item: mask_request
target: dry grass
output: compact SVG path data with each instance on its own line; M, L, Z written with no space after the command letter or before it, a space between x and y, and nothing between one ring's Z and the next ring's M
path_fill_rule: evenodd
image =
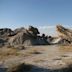
M71 52L72 52L72 47L71 46L58 46L58 48L57 48L57 45L56 48L54 46L35 46L35 47L26 48L25 50L18 50L18 49L12 47L12 48L2 48L2 49L0 49L0 59L2 59L2 58L5 59L5 58L9 58L10 57L12 59L14 56L17 56L16 60L18 58L21 58L19 60L17 60L19 64L15 64L15 61L14 64L11 64L11 62L10 63L11 65L13 66L9 69L9 72L17 72L17 69L19 72L22 72L23 69L28 69L23 67L23 69L18 67L22 67L22 64L21 63L19 63L19 61L25 62L24 63L29 63L29 64L33 64L36 65L36 66L40 64L40 66L42 66L45 67L43 65L45 62L48 62L48 61L51 62L50 60L52 60L53 63L57 62L57 65L59 65L60 67L57 68L60 68L61 67L61 65L59 65L59 64L63 62L63 63L65 63L66 65L68 65L72 63L72 57L71 54L72 54ZM51 66L51 68L55 67L55 65L51 63L48 64ZM31 68L29 67L30 69L27 70L30 70ZM58 62L61 62L58 64ZM64 65L62 65L62 68ZM54 60L52 60L53 58ZM55 61L55 62L53 62L53 61ZM59 72L61 72L60 70ZM58 72L58 71L55 71ZM13 70L15 70L13 71ZM64 72L62 71L62 72ZM69 53L70 53L70 54ZM13 57L12 57L13 56ZM12 57L12 58L11 57ZM58 58L57 58L58 57ZM47 64L46 65L47 65ZM52 64L52 65L51 64ZM65 70L65 69L64 69ZM26 72L26 71L25 71ZM53 71L54 72L54 71Z
M17 56L21 54L19 54L17 49L7 48L3 48L1 49L0 50L0 60L5 59L12 56Z
M72 46L59 46L59 50L63 52L72 52Z
M2 60L6 59L10 57L11 58L13 56L20 56L25 57L30 56L34 54L41 54L41 52L40 52L36 49L32 48L25 50L20 50L13 47L9 48L11 47L5 48L6 47L0 49L0 60Z

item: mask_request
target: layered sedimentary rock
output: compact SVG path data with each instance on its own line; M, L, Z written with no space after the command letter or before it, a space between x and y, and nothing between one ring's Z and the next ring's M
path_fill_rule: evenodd
M47 39L44 34L41 36L39 36L40 33L38 29L34 27L30 26L28 27L30 28L26 29L23 27L22 28L18 28L13 31L12 30L7 28L1 29L0 30L0 44L3 45L8 45L6 44L10 45L14 45L12 46L19 45L27 45L25 46L34 45L45 45L49 44L47 40Z
M36 42L34 37L26 30L24 30L18 33L14 36L10 38L9 43L12 45L22 45L20 44L28 45L32 45ZM33 41L33 42L32 43L32 41Z
M10 45L22 45L20 44L28 46L31 45L36 45L49 44L43 40L45 40L46 39L42 39L42 38L38 36L39 32L37 28L31 26L27 29L23 28L17 29L15 31L17 34L15 36L11 37L9 41Z
M0 37L3 37L10 36L14 35L14 33L11 29L7 28L3 28L1 29L0 30Z
M59 37L62 39L58 42L61 43L69 44L68 43L70 44L72 41L72 30L66 28L60 25L58 25L56 27L58 34L59 32Z
M0 29L0 46L4 46L8 41L10 36L14 36L15 34L11 29L7 28L4 28Z
M19 45L28 45L26 46L33 45L43 45L56 44L71 44L72 42L72 30L62 27L64 26L58 25L56 27L57 31L59 34L60 35L56 38L54 38L50 36L48 37L44 35L46 34L42 34L42 36L39 35L40 33L38 29L32 26L31 27L30 25L28 29L23 28L25 27L15 29L14 31L8 28L4 28L0 29L0 46L3 46L8 44L9 45L14 45L12 46Z

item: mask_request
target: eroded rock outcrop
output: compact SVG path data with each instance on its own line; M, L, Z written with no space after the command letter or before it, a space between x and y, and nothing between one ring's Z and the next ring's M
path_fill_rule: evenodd
M59 37L57 38L56 39L50 36L45 36L45 34L42 34L42 36L39 35L40 33L38 29L32 26L28 26L30 27L27 29L23 28L25 27L18 28L13 31L11 29L7 28L0 29L0 44L1 46L8 45L14 46L19 45L24 45L28 46L33 45L43 45L56 44L70 44L72 41L72 30L62 27L64 26L58 25L56 27L58 34L59 32Z
M3 37L10 36L14 35L14 33L11 29L7 28L3 28L1 29L0 30L0 37Z
M28 29L22 28L16 29L14 32L17 34L15 35L11 37L10 37L9 41L8 41L10 45L24 45L28 46L33 45L44 45L49 44L46 40L46 38L42 36L38 36L39 32L40 33L38 29L34 27L30 26L29 27Z
M4 46L6 43L7 45L7 43L9 39L9 37L10 37L15 35L14 31L10 30L12 29L7 28L3 28L1 29L0 30L0 46Z
M61 41L60 39L59 43L70 44L71 44L72 40L72 30L66 28L60 25L57 25L56 27L58 34L59 32L59 37L61 37Z

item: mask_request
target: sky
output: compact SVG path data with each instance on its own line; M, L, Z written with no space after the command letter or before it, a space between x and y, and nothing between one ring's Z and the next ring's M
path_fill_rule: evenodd
M10 28L14 29L18 27L28 27L30 25L34 26L38 28L39 28L40 32L42 33L51 34L55 34L55 26L59 24L60 24L67 27L72 27L72 0L0 0L0 28Z

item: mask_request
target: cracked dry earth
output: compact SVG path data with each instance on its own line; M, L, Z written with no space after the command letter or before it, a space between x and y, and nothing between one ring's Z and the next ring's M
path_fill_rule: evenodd
M55 45L51 45L49 46L33 46L27 47L23 50L20 50L12 48L0 48L0 68L7 68L7 69L17 64L22 63L30 64L34 66L31 71L28 72L53 72L49 70L54 70L64 68L71 64L72 62L72 46L61 46ZM6 72L6 70L0 70L0 72ZM56 72L58 72L57 70Z

